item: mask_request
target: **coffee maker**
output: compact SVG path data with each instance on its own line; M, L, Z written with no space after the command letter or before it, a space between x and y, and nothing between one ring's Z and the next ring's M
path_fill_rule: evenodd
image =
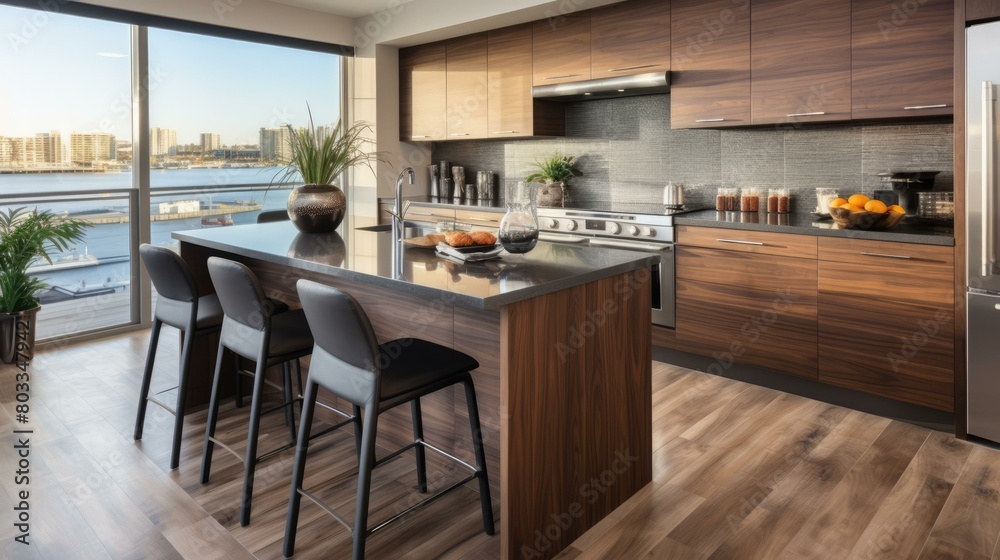
M877 174L881 182L889 184L899 197L899 205L904 208L907 217L916 216L918 208L918 192L933 190L935 178L941 171L897 171L895 172L886 172Z

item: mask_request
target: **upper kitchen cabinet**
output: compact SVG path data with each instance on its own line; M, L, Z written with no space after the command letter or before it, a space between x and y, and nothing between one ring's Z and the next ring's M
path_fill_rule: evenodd
M911 8L894 0L853 0L852 9L853 46L852 50L853 118L862 119L953 114L953 60L954 41L953 0L924 0Z
M591 10L591 75L592 79L651 72L666 72L670 70L670 3L665 0L631 0Z
M966 22L995 19L1000 18L1000 0L966 0Z
M584 11L551 17L533 23L533 85L538 86L591 79L591 11Z
M794 123L847 120L851 119L851 2L847 0L753 0L751 7L751 62L752 124Z
M565 133L564 105L532 99L532 23L490 31L488 35L487 48L488 84L488 136L493 138L543 136L561 136Z
M447 138L452 139L465 139L486 138L488 134L488 90L487 53L488 39L486 33L480 33L447 41L446 50L447 125Z
M751 125L751 84L750 3L730 0L673 0L671 4L671 127L676 128L697 128Z
M447 131L447 91L446 68L447 51L445 43L439 42L400 50L400 131L401 141L429 141L446 139Z

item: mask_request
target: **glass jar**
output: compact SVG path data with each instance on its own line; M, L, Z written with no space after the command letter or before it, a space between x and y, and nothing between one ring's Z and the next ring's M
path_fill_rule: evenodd
M500 223L498 235L498 239L506 251L513 254L526 253L532 250L537 243L539 234L537 214L537 206L535 198L536 184L532 183L517 182L516 185L508 185L506 196L507 210Z
M716 202L716 210L721 211L738 211L740 208L740 202L739 191L737 188L727 187L718 188L718 192Z
M782 188L784 189L778 189L777 213L782 214L788 214L790 211L790 190Z
M743 212L759 212L760 208L760 190L756 188L751 187L749 188L744 188L741 193L740 204L740 210Z
M767 212L777 214L779 206L780 189L771 189L768 191L767 202Z
M825 215L830 215L830 204L839 197L837 189L831 188L817 188L816 191L817 205L815 213Z

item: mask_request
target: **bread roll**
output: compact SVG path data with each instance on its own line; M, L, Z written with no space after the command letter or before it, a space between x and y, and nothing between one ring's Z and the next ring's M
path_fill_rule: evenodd
M464 247L474 245L474 243L471 237L468 233L460 231L453 231L445 234L446 242L449 245L453 247Z
M477 231L470 234L471 239L475 245L494 245L497 239L496 236L489 232L483 231Z

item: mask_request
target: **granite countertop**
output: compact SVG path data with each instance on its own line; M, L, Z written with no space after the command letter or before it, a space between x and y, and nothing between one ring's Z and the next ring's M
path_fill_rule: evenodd
M830 219L822 220L811 214L780 214L728 212L719 212L715 210L705 210L677 215L674 220L676 225L700 226L822 236L839 237L945 246L955 246L953 227L934 226L904 223L889 231L870 231L854 229L841 229Z
M439 257L433 249L409 247L393 243L391 233L349 229L343 224L337 234L300 234L289 221L175 232L172 237L180 241L286 266L445 301L470 308L496 310L505 305L655 265L660 256L636 251L583 247L539 242L533 251L523 255L502 253L502 259L479 263L461 264Z

